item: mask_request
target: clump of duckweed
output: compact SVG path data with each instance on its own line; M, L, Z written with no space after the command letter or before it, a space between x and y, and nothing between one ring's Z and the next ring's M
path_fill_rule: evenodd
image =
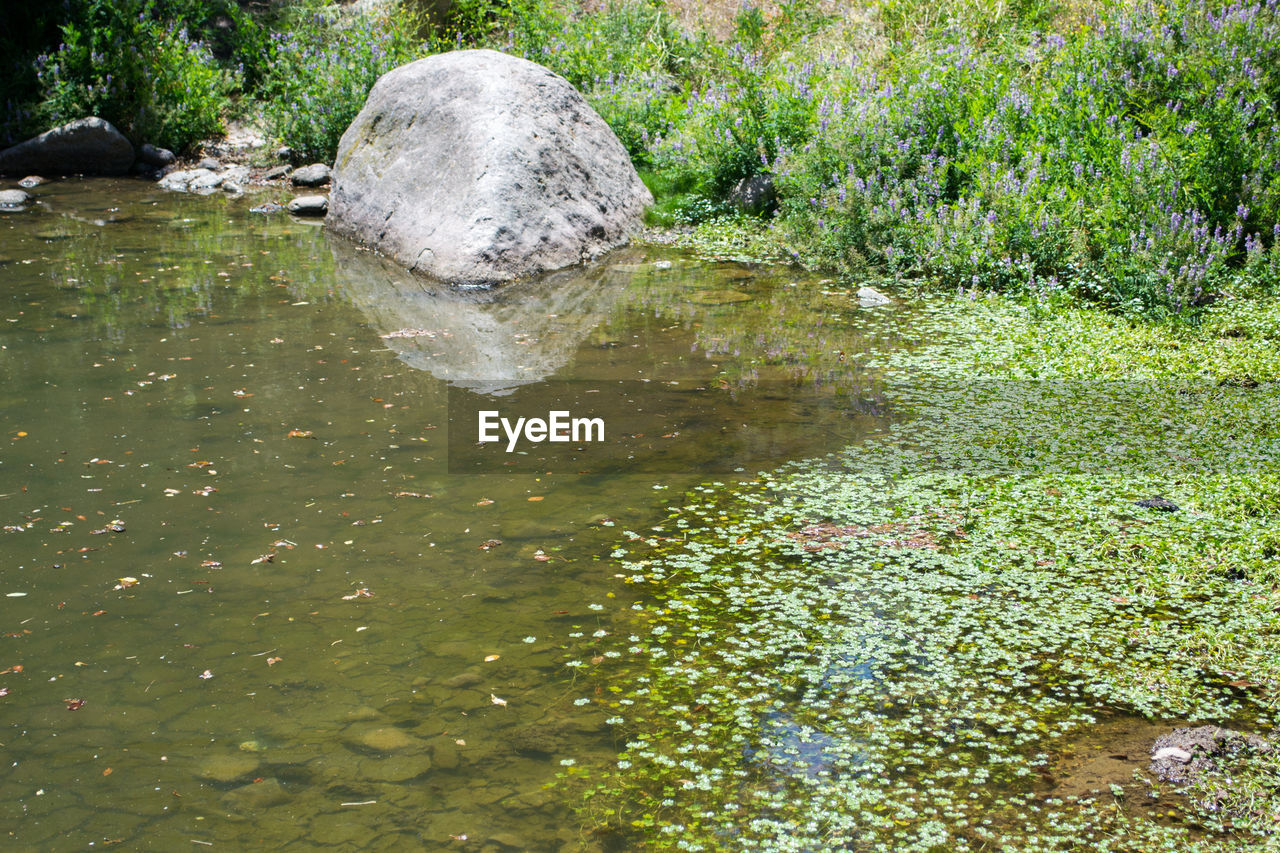
M1126 789L1085 800L1052 797L1051 762L1103 715L1122 713L1268 728L1275 725L1280 681L1280 614L1273 526L1280 515L1280 387L1220 384L1222 364L1198 364L1195 369L1089 375L1087 351L1051 362L1025 315L1006 307L952 305L922 322L952 329L943 342L890 358L894 404L911 417L887 432L829 457L790 464L747 485L710 484L690 494L660 535L638 536L613 554L643 598L624 646L631 665L604 688L625 748L589 801L595 819L675 849L876 850L1245 848L1276 827L1263 818L1223 822L1195 798L1171 794L1161 822L1119 807ZM1136 346L1121 332L1084 334L1091 320L1076 318L1079 346ZM997 321L1018 345L993 353L984 334ZM1245 815L1274 811L1276 792L1263 778L1256 788L1272 798ZM1136 504L1158 495L1178 508L1167 513Z

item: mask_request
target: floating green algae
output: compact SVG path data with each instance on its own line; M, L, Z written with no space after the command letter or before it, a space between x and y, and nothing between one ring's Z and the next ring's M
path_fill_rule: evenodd
M782 467L749 485L708 484L689 494L667 523L614 552L641 600L623 653L631 663L604 685L624 747L617 764L593 789L585 813L598 824L674 849L899 849L1230 848L1255 845L1274 829L1264 805L1210 810L1207 800L1152 788L1138 773L1083 801L1056 784L1054 762L1116 714L1168 721L1208 721L1266 730L1275 725L1280 637L1274 521L1280 510L1275 384L1223 381L1242 372L1262 373L1276 342L1265 332L1250 342L1251 359L1203 344L1216 330L1100 328L1089 315L1063 316L1040 329L1015 308L950 302L914 331L934 344L889 356L890 402L904 418L884 434L835 454ZM1128 371L1119 353L1142 354L1137 340L1179 342L1203 355L1200 363L1135 359ZM1240 773L1274 799L1274 770L1263 763ZM1055 335L1077 347L1053 361Z

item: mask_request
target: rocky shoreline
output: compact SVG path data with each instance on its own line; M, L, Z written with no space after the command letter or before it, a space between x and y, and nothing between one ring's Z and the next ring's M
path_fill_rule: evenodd
M17 211L37 202L39 194L28 192L59 177L77 175L127 176L156 183L165 190L203 194L223 193L234 196L266 190L296 190L299 194L285 204L270 202L254 207L255 212L268 213L284 210L299 216L323 216L327 210L327 188L332 177L329 164L315 163L293 167L294 152L286 147L273 149L264 137L244 125L231 125L225 137L208 140L196 146L193 154L183 157L146 143L134 148L114 127L102 120L90 116L0 151L0 174L18 178L15 188L0 184L0 211Z

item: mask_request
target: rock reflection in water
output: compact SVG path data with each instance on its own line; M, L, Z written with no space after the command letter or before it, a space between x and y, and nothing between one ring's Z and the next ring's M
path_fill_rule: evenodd
M492 289L460 289L406 272L378 257L333 241L331 245L341 289L403 362L458 387L495 396L507 395L518 387L543 380L565 366L594 327L605 321L631 278L612 264L595 263Z

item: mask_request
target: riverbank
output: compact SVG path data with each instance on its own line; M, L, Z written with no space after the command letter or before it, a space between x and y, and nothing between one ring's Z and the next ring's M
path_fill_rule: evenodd
M699 26L680 5L466 1L429 13L411 4L336 5L284 4L256 14L231 3L177 3L167 12L72 4L68 23L55 11L35 13L43 26L15 30L31 40L13 51L29 86L4 125L9 136L94 114L116 122L132 140L186 150L237 115L261 122L270 145L288 147L292 164L331 162L341 136L379 75L414 58L463 47L488 47L527 57L567 77L612 127L658 199L650 218L654 226L707 225L747 233L762 230L788 260L849 278L899 277L928 290L992 290L1049 306L1090 304L1145 319L1192 319L1215 299L1273 293L1280 274L1280 196L1273 178L1279 168L1280 21L1274 1L1229 5L1212 0L1178 0L1174 3L950 4L882 0L849 10L813 0L709 10Z

